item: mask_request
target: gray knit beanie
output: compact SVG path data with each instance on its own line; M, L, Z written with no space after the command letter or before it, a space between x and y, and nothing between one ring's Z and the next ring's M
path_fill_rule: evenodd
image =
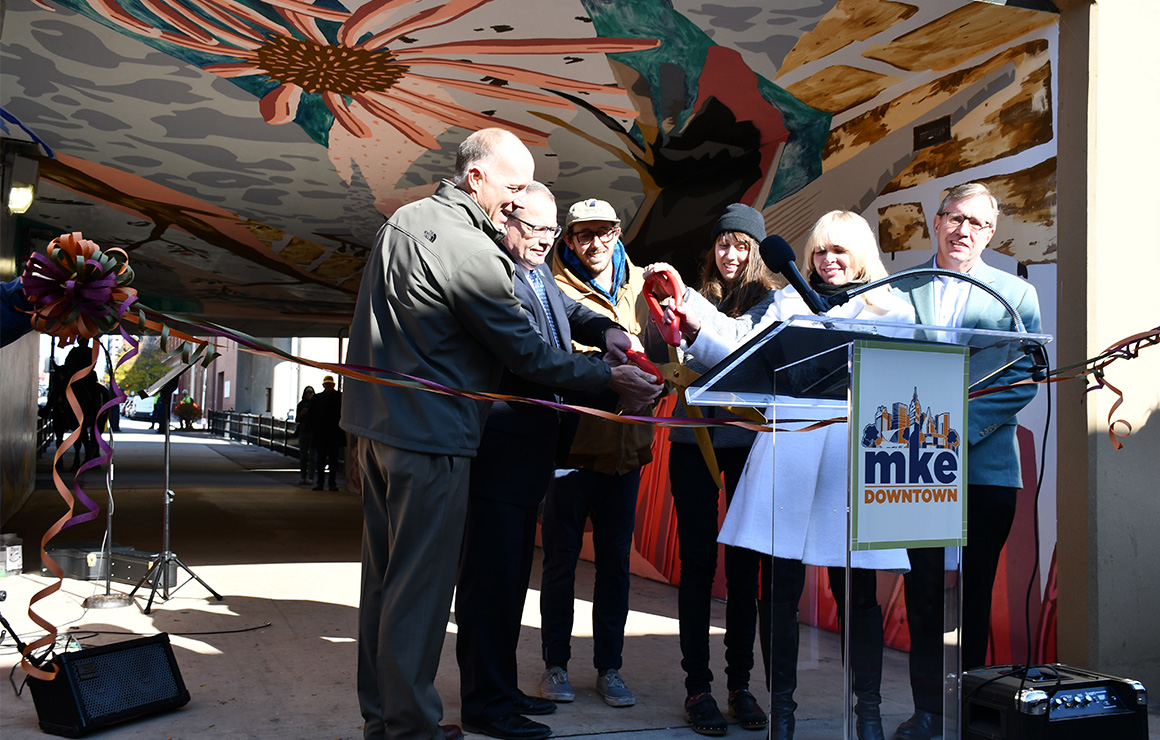
M739 203L735 203L728 206L723 214L714 225L711 238L715 241L722 232L740 232L752 236L757 242L761 242L767 236L764 219L761 213L752 207Z

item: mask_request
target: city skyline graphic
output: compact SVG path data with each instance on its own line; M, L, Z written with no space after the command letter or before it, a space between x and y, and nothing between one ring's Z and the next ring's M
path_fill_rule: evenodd
M962 436L957 430L950 427L950 412L935 412L929 408L924 410L920 401L916 385L910 402L894 402L888 405L879 405L874 417L874 421L863 428L861 443L863 448L889 449L910 447L915 442L919 448L945 449L958 454Z

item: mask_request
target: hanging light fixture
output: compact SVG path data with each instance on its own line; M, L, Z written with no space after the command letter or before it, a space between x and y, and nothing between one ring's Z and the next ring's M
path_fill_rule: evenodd
M15 154L10 161L11 175L8 179L8 187L5 199L5 203L10 214L16 215L26 213L31 206L35 198L36 185L38 177L38 165L37 160Z

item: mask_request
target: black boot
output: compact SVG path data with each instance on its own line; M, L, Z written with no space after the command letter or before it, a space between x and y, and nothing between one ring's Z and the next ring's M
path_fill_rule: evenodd
M771 601L763 594L758 601L758 632L765 682L768 690L770 684L770 666L771 656L770 652L771 620Z
M796 688L796 666L798 657L799 635L797 604L793 602L775 602L771 608L771 646L772 657L768 683L770 692L769 726L772 740L792 740L794 733L794 712L797 706L792 697Z
M852 611L851 618L853 629L851 640L851 666L853 673L853 690L857 699L855 708L856 720L856 731L858 740L884 740L880 711L883 644L882 608L877 605L869 609Z

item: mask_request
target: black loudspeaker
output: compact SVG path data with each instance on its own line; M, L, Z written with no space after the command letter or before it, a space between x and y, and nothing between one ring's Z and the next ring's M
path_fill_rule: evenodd
M1057 664L1030 668L1000 666L975 669L963 673L961 687L963 699L963 740L1148 740L1147 690L1140 682Z
M28 680L42 731L68 737L79 737L97 728L181 707L191 700L179 671L167 633L58 655L51 661L60 669L55 679L46 681L29 676Z

